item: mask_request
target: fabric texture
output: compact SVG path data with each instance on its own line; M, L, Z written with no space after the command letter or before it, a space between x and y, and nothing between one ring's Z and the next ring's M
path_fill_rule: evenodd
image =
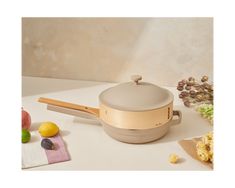
M55 149L53 150L45 150L45 149L41 147L41 140L44 138L36 131L31 131L31 138L30 142L22 144L22 169L28 168L56 163L70 160L70 157L65 144L60 134L57 134L56 136L48 138L55 144Z
M55 145L55 149L53 150L45 150L45 151L48 161L49 164L60 162L66 161L70 160L70 158L65 145L63 141L61 136L59 134L54 137L49 138L51 139L51 140Z

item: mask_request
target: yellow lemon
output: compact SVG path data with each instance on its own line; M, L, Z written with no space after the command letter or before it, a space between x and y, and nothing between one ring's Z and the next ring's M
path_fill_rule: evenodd
M38 132L42 135L40 136L46 137L50 137L54 136L59 132L59 128L55 123L51 122L45 122L41 124L38 130L40 131Z

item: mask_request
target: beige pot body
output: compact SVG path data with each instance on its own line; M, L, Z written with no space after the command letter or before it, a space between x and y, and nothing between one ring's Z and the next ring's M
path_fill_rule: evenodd
M99 97L99 117L103 125L105 132L114 138L118 140L123 142L134 143L144 143L152 141L158 139L164 135L165 135L168 130L170 125L179 123L181 119L181 113L177 111L173 112L173 96L171 92L153 84L145 82L139 82L143 77L136 75L131 77L132 81L117 85L102 92ZM173 120L173 115L179 116L177 120Z
M133 111L135 112L129 111L123 111L111 108L101 103L100 104L100 120L103 126L104 130L108 135L117 140L122 142L136 144L146 143L154 141L164 136L168 131L171 125L175 125L180 123L181 119L181 111L173 111L173 102L168 105L158 109L147 111ZM178 116L179 119L173 120L173 115Z

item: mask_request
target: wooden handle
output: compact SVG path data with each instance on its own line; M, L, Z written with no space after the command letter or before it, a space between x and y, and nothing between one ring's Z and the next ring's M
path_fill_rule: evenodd
M91 107L80 105L75 104L61 101L47 98L40 97L38 100L38 102L44 103L52 105L66 108L71 109L77 110L89 113L94 115L98 117L99 117L99 109Z

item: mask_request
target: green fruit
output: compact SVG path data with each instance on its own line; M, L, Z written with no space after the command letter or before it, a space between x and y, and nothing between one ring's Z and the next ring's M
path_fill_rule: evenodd
M26 143L30 141L31 135L29 131L24 129L22 129L22 143Z

